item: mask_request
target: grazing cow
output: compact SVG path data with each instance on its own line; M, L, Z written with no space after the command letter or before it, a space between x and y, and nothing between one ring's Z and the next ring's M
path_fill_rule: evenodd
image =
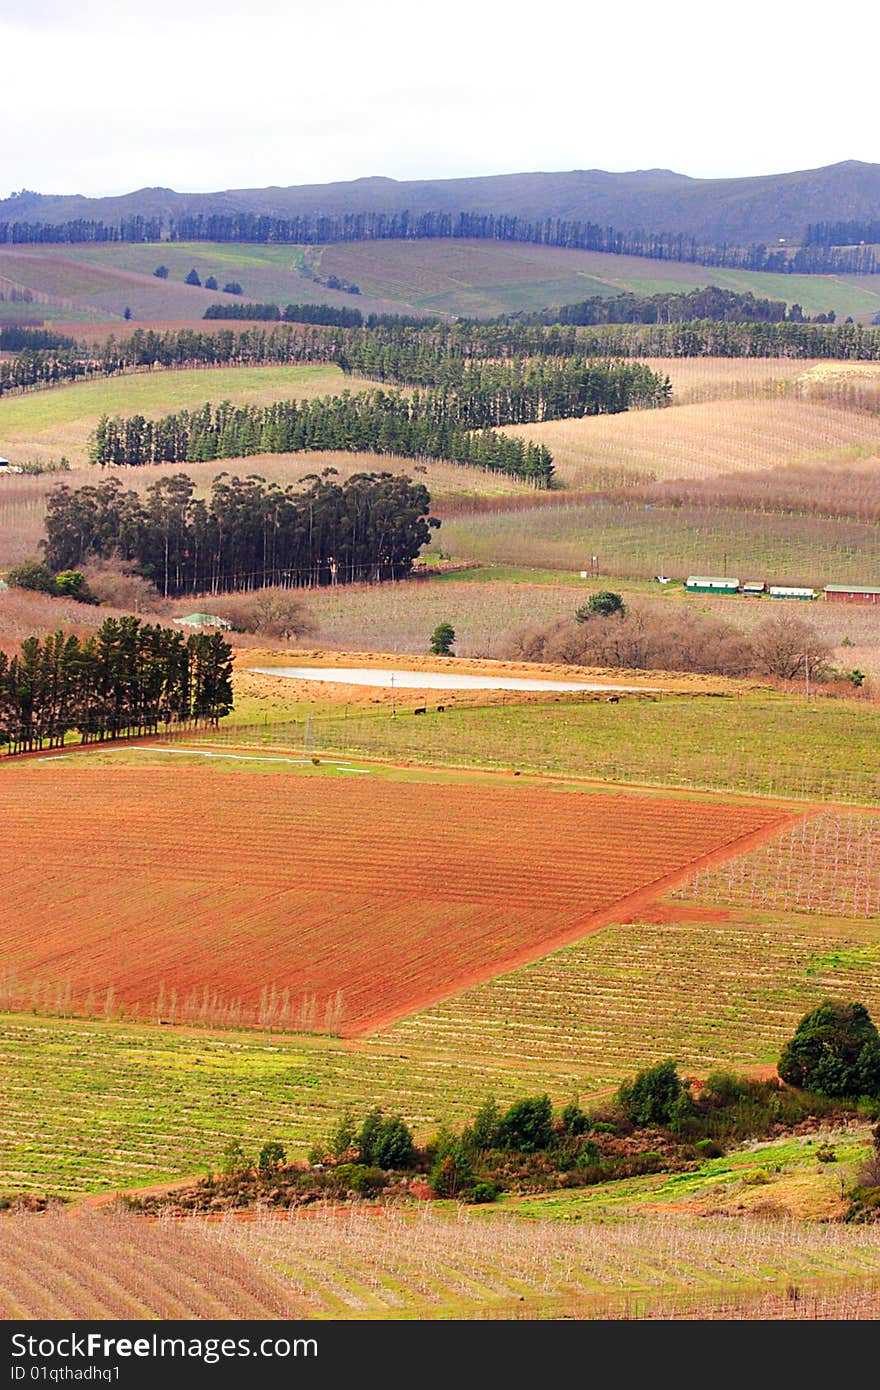
M445 705L438 705L437 708L437 712L445 712Z
M620 697L616 694L608 697L607 702L610 703L619 703Z
M426 707L417 707L413 710L415 715L422 715L426 713Z

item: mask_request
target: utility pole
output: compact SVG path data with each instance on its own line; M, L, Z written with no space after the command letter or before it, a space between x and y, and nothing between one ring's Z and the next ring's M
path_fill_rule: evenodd
M806 702L809 702L810 696L810 683L809 660L809 653L807 649L805 652L805 698Z
M390 682L391 692L391 717L395 718L395 697L394 674L392 670Z

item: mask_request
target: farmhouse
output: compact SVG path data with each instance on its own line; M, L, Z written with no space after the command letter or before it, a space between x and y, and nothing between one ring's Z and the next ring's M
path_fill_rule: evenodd
M880 586L826 585L824 589L824 594L827 601L850 603L873 604L880 604Z
M219 616L196 612L173 620L177 623L193 628L215 628L227 630L231 628L231 622Z

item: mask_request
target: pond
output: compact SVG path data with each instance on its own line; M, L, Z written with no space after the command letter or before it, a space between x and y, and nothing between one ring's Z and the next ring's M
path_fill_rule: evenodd
M250 667L258 673L293 679L329 682L384 688L430 690L487 690L577 692L643 692L649 688L615 684L533 678L503 677L394 669L355 668L291 667Z

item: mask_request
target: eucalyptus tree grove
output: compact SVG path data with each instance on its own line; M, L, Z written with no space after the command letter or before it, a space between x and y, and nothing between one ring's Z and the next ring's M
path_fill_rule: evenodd
M340 485L332 480L335 470L327 469L304 488L277 486L254 474L243 479L223 473L214 480L209 500L195 497L195 482L185 473L159 479L148 487L145 496L124 489L117 477L73 490L62 484L49 498L44 547L48 565L63 569L58 557L117 557L135 564L165 595L255 589L270 585L305 586L405 578L414 559L440 522L429 516L430 498L426 488L403 475L358 473Z

